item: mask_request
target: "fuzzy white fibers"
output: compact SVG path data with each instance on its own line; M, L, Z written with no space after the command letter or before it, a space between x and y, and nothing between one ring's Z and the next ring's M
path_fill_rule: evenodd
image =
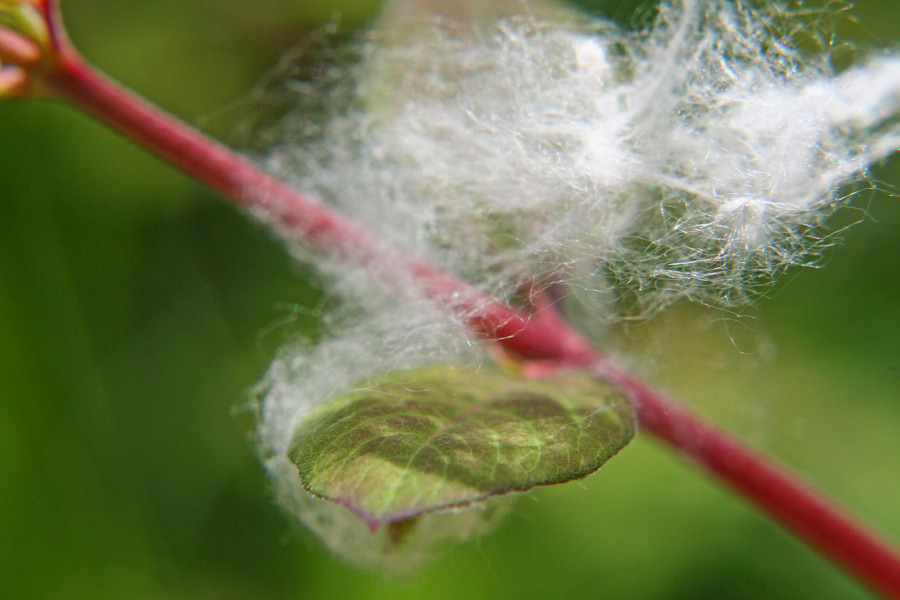
M360 60L318 68L324 83L291 81L302 92L293 111L268 133L277 143L266 156L270 168L371 227L379 234L502 296L526 280L561 280L588 289L612 287L642 292L642 307L680 295L732 305L745 301L788 266L813 261L822 221L834 206L842 186L864 174L867 166L894 151L900 141L900 56L884 55L836 75L824 56L809 56L794 48L784 32L798 24L776 8L763 12L730 0L686 0L663 3L653 24L640 32L623 31L609 22L574 16L550 21L524 16L470 24L435 18L433 26L402 34L374 32L354 49Z
M826 57L799 51L787 35L791 17L774 9L758 10L734 0L672 0L659 6L655 21L642 31L625 31L610 22L572 15L547 20L527 15L473 23L436 18L430 26L401 32L371 32L364 41L336 53L340 60L291 65L289 69L315 71L319 78L284 77L291 108L263 133L268 149L263 161L274 172L369 227L378 236L461 276L507 300L525 283L561 283L592 308L591 318L608 318L616 299L631 298L638 313L681 296L730 305L746 301L790 265L810 263L823 239L819 227L839 201L841 188L900 146L900 56L883 54L837 74ZM358 312L330 338L309 352L284 351L266 379L260 432L265 458L284 501L297 505L296 474L285 454L295 422L309 406L346 390L355 382L394 369L465 355L470 344L458 324L420 299L366 285L349 302ZM334 280L354 284L356 275L335 271Z
M320 538L326 546L346 560L360 566L385 571L405 571L427 558L434 544L468 539L493 527L505 511L505 503L486 503L474 511L447 511L419 519L398 546L387 526L372 534L364 521L340 506L311 496L302 487L297 468L288 456L297 423L315 406L346 393L352 386L376 375L443 362L479 363L483 358L482 350L470 340L468 332L455 319L416 294L411 285L387 295L382 285L366 272L358 271L338 278L333 264L322 266L326 276L331 275L334 291L342 300L325 340L314 346L303 344L284 348L272 363L266 376L258 385L260 422L257 431L260 455L271 478L274 493L282 505Z
M264 457L286 458L295 425L312 408L347 391L349 385L388 372L415 368L438 362L478 362L482 356L480 349L470 339L462 325L426 300L412 293L385 294L382 288L363 273L357 273L347 281L340 292L344 305L336 322L329 330L326 339L315 345L301 344L284 348L273 362L266 377L259 385L258 393L265 397L262 407L264 424L260 431L260 446Z

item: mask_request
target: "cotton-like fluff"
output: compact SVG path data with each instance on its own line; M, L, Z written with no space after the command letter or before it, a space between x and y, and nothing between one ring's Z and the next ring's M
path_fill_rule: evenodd
M323 82L293 80L295 108L266 133L274 144L265 159L271 169L374 229L377 233L507 299L524 282L565 282L577 289L636 292L642 308L682 295L732 306L746 300L788 266L814 261L823 233L818 227L832 209L842 187L899 146L900 58L887 54L835 75L824 56L805 56L782 37L789 15L754 11L740 2L689 0L660 6L655 24L640 32L623 31L607 21L575 17L546 21L527 16L473 24L435 18L434 25L397 36L374 32L352 50L358 59L345 66L318 64Z
M364 42L328 49L317 61L285 64L276 78L279 115L260 132L261 160L277 174L363 224L387 244L429 260L504 300L516 299L523 286L553 285L553 293L578 300L570 310L595 321L638 315L682 296L732 307L751 299L789 266L814 262L827 234L820 226L838 203L842 189L900 146L900 57L884 53L838 74L828 67L828 57L803 54L783 35L789 14L756 11L737 1L686 0L660 5L655 23L635 33L608 22L564 13L550 21L532 15L472 23L436 17L430 26L396 32L369 32ZM363 543L362 522L348 525L305 495L287 455L295 423L312 407L376 375L437 362L480 360L480 352L459 319L416 294L413 283L388 288L368 277L364 268L335 265L307 253L306 259L319 262L344 304L329 336L314 349L286 349L274 362L261 388L261 450L280 499L334 548L350 548L359 563L380 564L385 555ZM436 525L434 531L476 531Z
M332 292L341 299L341 307L334 312L326 325L327 335L317 345L295 344L282 349L257 387L260 420L257 432L259 451L279 502L320 538L327 547L345 560L363 567L387 571L404 571L413 567L429 556L429 550L436 544L467 539L492 528L504 513L506 504L499 502L488 503L469 513L453 511L422 517L401 545L396 544L389 527L383 527L373 534L366 522L342 507L312 496L303 487L296 467L289 455L297 424L316 406L341 395L362 382L384 373L414 369L436 363L479 364L484 358L484 352L458 320L419 295L411 285L388 294L380 283L366 271L340 274L336 264L321 264L332 285Z

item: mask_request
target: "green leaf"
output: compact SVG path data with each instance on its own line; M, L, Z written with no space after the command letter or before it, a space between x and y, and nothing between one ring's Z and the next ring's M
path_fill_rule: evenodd
M528 380L503 371L462 366L441 365L396 373L359 385L357 389L313 411L296 426L290 455L308 492L341 505L365 519L371 529L441 509L464 506L494 495L582 478L596 470L633 438L635 420L631 405L624 392L581 371L565 370L540 380Z

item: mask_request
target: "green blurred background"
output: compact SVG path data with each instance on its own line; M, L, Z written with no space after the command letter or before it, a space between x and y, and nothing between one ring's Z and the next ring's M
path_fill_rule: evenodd
M308 270L288 259L277 242L258 225L167 166L58 102L0 103L0 467L0 599L520 598L696 599L871 598L867 591L654 441L642 436L598 474L581 482L528 494L496 534L450 551L414 574L397 580L354 570L335 561L274 505L252 443L253 415L245 408L248 392L281 342L316 322L309 314L319 295ZM826 269L799 272L769 300L739 317L684 306L612 333L609 341L623 356L699 410L790 466L893 538L900 541L900 207L885 191L860 193L839 222L862 220L830 255ZM183 118L222 136L234 125L229 106L244 97L263 72L309 29L339 14L347 25L370 18L377 0L288 1L269 0L67 0L65 11L71 34L83 53L112 76ZM900 16L895 0L860 0L839 33L871 46L900 41ZM886 191L900 185L900 161L894 160L872 172ZM591 5L626 19L636 4L609 1Z

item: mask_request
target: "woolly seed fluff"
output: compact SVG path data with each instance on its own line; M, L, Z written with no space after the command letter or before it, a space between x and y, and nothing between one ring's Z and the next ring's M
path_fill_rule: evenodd
M900 146L900 56L885 53L837 74L826 57L800 52L786 33L798 25L779 7L756 10L737 0L673 0L658 7L655 20L642 31L625 31L610 22L567 13L550 20L528 15L467 23L436 17L429 26L401 31L373 31L344 49L329 48L318 61L288 65L276 78L285 111L259 135L267 149L261 160L273 172L359 221L389 243L430 260L502 299L512 299L524 283L562 286L596 320L633 316L683 296L731 307L750 300L789 266L814 262L825 239L820 226L840 201L840 190ZM294 422L311 406L381 372L478 354L458 323L411 292L404 297L330 264L324 268L341 288L354 317L342 319L332 337L311 351L286 350L275 362L263 386L261 437L264 456L284 502L296 505L297 476L285 457ZM299 71L314 72L316 77L293 77Z
M429 557L429 549L442 542L463 540L491 529L505 512L505 503L490 502L476 511L453 511L421 517L399 547L384 526L373 534L364 521L340 506L311 496L302 488L297 469L288 456L296 425L313 407L345 393L353 386L376 375L441 362L479 363L483 358L482 351L473 343L462 325L428 301L416 295L413 287L390 294L366 272L358 271L340 276L335 265L320 265L333 282L335 292L343 301L326 338L315 346L300 344L284 348L273 362L266 376L258 387L260 418L257 434L262 461L271 478L274 493L282 505L320 538L328 548L348 561L362 567L398 572L410 569Z
M526 16L470 24L435 18L433 26L397 35L372 32L365 41L345 51L343 63L320 66L321 80L290 83L303 90L293 110L266 133L274 145L265 158L269 168L361 221L395 244L404 246L500 296L507 297L523 282L566 282L578 288L640 291L642 306L651 306L681 295L729 306L746 301L788 266L815 261L822 221L836 204L841 187L861 176L869 165L893 152L900 142L900 56L885 55L836 75L823 56L806 56L781 37L791 23L784 13L754 11L739 1L687 0L663 5L648 30L625 32L608 22L579 16L548 21Z

